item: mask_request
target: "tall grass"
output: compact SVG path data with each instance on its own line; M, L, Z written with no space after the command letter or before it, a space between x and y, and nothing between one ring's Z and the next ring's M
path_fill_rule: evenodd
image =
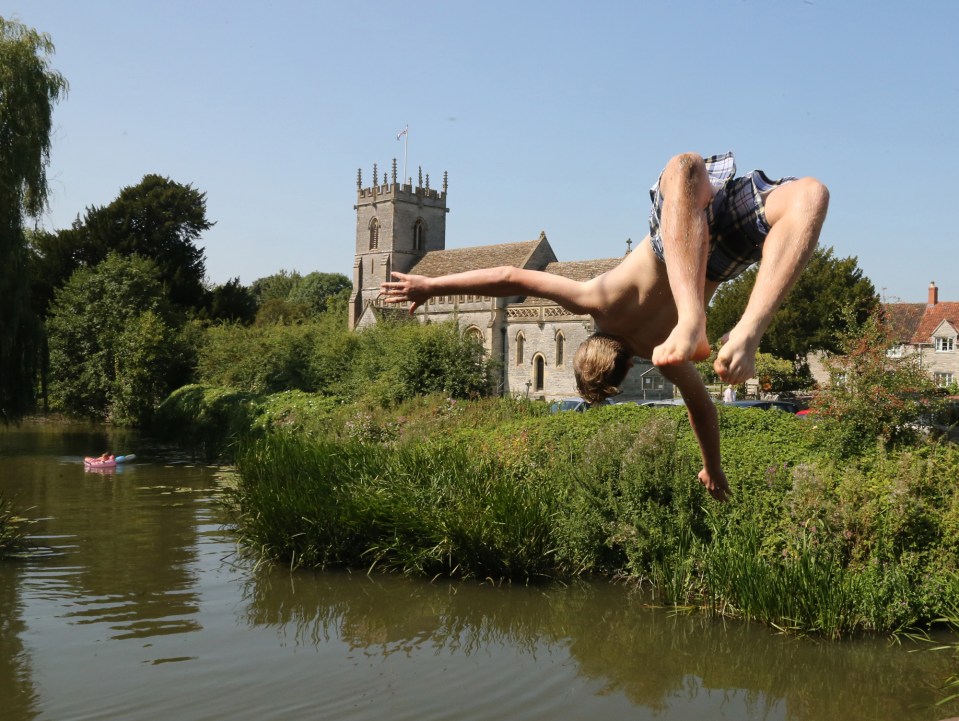
M0 493L0 558L23 551L26 546L26 532L25 527L28 521L15 512L12 502Z
M244 447L236 460L241 478L237 493L238 525L244 544L273 559L295 565L319 566L332 565L374 567L420 575L481 576L526 580L549 575L551 568L553 499L543 486L528 482L492 458L475 458L468 449L445 448L440 452L426 444L395 450L367 443L306 442L288 434L275 434Z
M816 426L788 416L758 411L720 412L726 465L736 494L729 504L714 503L695 479L700 465L696 443L682 410L613 407L576 414L541 415L534 407L488 402L464 406L443 401L405 407L400 416L325 411L327 429L310 433L267 431L243 446L238 457L237 524L244 545L268 559L293 565L375 568L431 577L437 575L529 581L587 575L623 578L652 586L659 604L700 607L716 614L752 619L792 631L838 637L861 631L893 631L941 618L950 603L959 603L959 488L959 455L954 447L934 444L837 463L814 454Z

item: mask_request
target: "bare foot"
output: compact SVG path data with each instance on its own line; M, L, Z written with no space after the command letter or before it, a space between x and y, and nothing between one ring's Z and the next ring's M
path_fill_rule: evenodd
M735 385L740 384L755 376L755 357L758 347L758 341L754 342L737 335L735 329L729 335L729 340L723 344L719 351L714 365L714 369L723 382Z
M651 360L655 366L672 365L678 365L687 361L698 361L709 357L711 350L707 340L704 323L688 327L688 328L677 325L664 342L654 348Z

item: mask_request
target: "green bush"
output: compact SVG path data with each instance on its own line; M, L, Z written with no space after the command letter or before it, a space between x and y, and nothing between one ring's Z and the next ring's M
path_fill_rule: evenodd
M311 325L284 325L280 324L248 327L235 324L213 326L207 329L199 350L197 368L198 381L205 385L222 387L258 394L266 394L289 390L315 391L310 373L310 359L316 339L316 328Z
M888 326L882 315L873 315L842 338L842 354L827 357L823 362L831 376L830 384L815 396L812 408L817 417L817 422L827 430L821 437L830 456L847 457L868 452L877 441L889 447L907 446L917 441L921 420L936 417L943 407L931 378L919 365L919 356L914 354L903 357L892 357L888 352L891 346Z
M210 459L230 454L233 445L237 439L251 434L256 428L256 420L262 412L262 401L253 394L219 388L211 388L200 385L189 385L176 390L157 408L150 430L159 437L172 439L200 452Z

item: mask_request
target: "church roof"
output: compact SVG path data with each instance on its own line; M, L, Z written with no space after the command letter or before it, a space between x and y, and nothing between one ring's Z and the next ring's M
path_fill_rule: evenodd
M544 244L549 258L556 259L544 235L538 239L513 243L440 250L428 252L410 269L410 273L434 277L472 270L502 266L526 267L534 253Z
M562 276L574 280L584 282L592 279L608 271L622 263L623 257L611 258L579 261L553 262L544 267L545 272Z
M543 270L547 272L581 282L590 280L608 271L622 263L623 257L580 261L550 262ZM529 296L524 302L513 305L533 306L546 305L555 305L554 301Z

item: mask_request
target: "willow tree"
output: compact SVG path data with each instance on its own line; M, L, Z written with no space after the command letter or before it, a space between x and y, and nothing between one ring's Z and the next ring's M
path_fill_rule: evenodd
M39 322L30 304L28 253L23 228L25 218L36 218L46 207L48 189L45 169L49 163L53 105L66 93L67 83L62 75L51 68L50 61L55 49L50 37L18 22L0 17L0 420L7 421L20 417L32 400L38 347L41 336Z

